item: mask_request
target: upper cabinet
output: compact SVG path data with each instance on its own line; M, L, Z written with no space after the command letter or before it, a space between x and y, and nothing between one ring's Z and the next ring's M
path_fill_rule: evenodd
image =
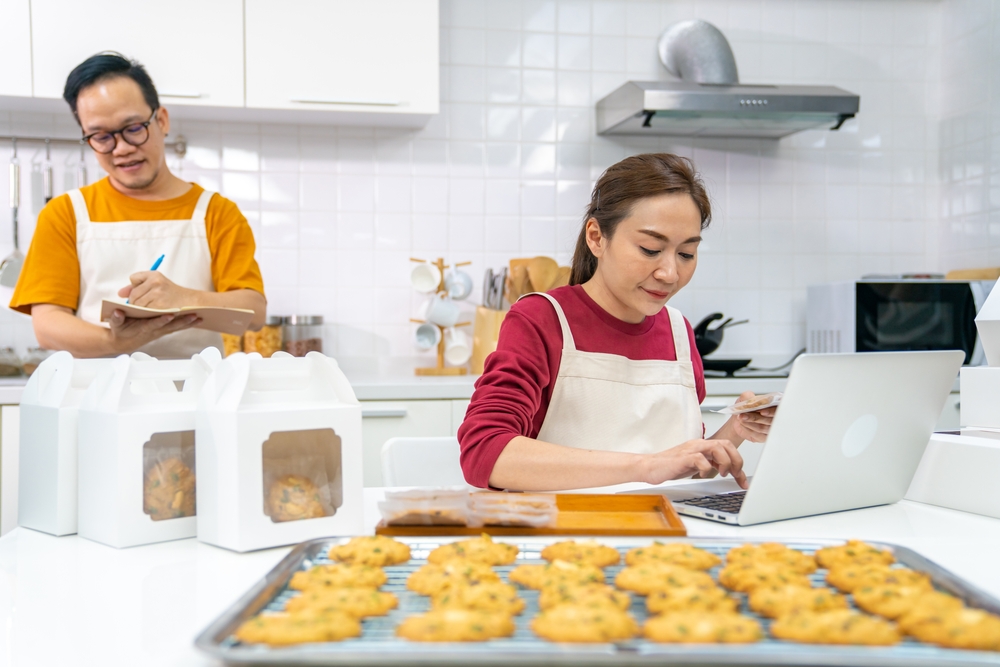
M0 0L0 25L5 31L0 43L0 96L30 97L32 93L31 68L31 58L30 7L29 0Z
M103 51L117 51L142 63L152 77L164 105L243 106L243 0L173 0L169 4L118 0L31 0L31 28L35 97L61 98L67 76L74 67L93 54Z
M246 104L251 108L313 110L331 110L388 114L433 114L439 112L438 0L282 0L245 0L246 80Z

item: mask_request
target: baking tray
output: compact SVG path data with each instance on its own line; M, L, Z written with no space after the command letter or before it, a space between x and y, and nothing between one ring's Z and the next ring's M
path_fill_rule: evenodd
M196 638L195 646L213 657L229 663L247 664L400 666L433 665L508 665L514 661L524 664L601 666L666 664L675 665L740 665L902 667L963 667L1000 664L1000 653L944 649L907 639L894 647L828 646L797 644L768 638L755 644L729 645L669 645L652 643L640 638L613 644L557 644L538 639L528 625L537 612L537 591L520 590L528 606L517 619L514 637L479 643L417 643L395 638L394 629L403 618L429 609L429 599L407 590L404 583L411 572L425 563L429 551L452 540L427 537L401 540L411 545L412 560L407 564L385 568L389 580L381 589L397 594L400 606L387 616L365 619L362 637L346 641L276 648L240 644L231 635L240 624L263 609L279 610L294 593L285 587L294 572L331 561L325 556L331 546L345 542L347 537L316 540L300 544L248 592ZM892 550L900 564L928 573L937 587L962 598L968 605L1000 614L1000 602L912 550L886 543L872 543ZM725 538L698 538L682 540L723 557L730 548L743 544L776 541L809 553L823 546L842 544L844 540L752 540ZM516 564L495 568L504 578L517 563L541 563L540 551L550 540L527 543L505 539L522 549ZM608 539L623 555L630 548L650 545L652 539ZM648 617L643 597L634 596L630 611L641 625ZM741 595L741 612L759 619L766 631L771 623L746 609L745 595ZM610 582L622 566L604 568ZM825 570L812 574L814 583L822 584Z
M558 512L555 526L542 528L493 526L475 528L464 526L388 525L383 521L376 526L376 534L391 536L457 536L478 535L485 531L496 536L521 536L584 535L612 537L629 536L683 536L687 534L685 526L666 496L642 494L555 494Z

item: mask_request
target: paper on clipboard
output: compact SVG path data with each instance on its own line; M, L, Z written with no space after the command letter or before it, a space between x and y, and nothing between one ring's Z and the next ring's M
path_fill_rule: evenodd
M122 310L127 317L139 319L149 319L168 314L196 314L203 320L195 328L235 335L241 335L246 331L254 315L253 310L221 307L187 307L167 309L157 309L138 306L102 299L101 322L108 322L114 310Z

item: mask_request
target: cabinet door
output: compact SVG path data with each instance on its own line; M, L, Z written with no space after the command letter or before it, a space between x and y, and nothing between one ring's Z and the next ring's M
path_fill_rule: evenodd
M302 109L421 114L438 113L439 102L438 0L287 0L246 0L246 68L247 106L253 108Z
M0 70L0 95L30 97L32 93L31 68L30 0L0 0L0 24L4 29L4 34L0 42L0 63L4 63Z
M32 51L34 62L34 96L60 98L69 72L89 56L105 50L117 51L143 64L153 80L164 106L180 104L219 106L244 106L242 0L175 0L167 5L160 3L128 2L124 0L32 0Z
M451 434L457 436L458 430L464 420L466 412L471 401L469 400L451 400L452 412L452 430Z
M364 486L382 486L381 448L386 441L394 437L416 437L451 436L452 416L451 400L416 400L395 402L361 401L362 413L363 480Z

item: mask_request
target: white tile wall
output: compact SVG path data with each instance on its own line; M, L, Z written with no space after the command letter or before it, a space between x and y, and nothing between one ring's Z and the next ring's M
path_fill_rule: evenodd
M173 130L189 138L189 153L171 165L181 176L221 191L240 205L254 229L272 313L321 313L328 318L326 349L340 356L415 355L410 339L420 300L408 287L409 256L471 262L477 296L482 271L514 257L544 253L568 263L592 182L604 168L629 154L666 149L691 157L702 172L714 201L714 221L706 236L697 277L675 302L693 322L716 309L752 322L728 333L721 354L790 353L803 346L805 285L819 281L856 278L864 273L940 269L1000 262L1000 11L991 0L441 0L442 112L420 131L177 121ZM655 55L655 38L670 22L695 17L712 21L730 38L743 82L836 84L861 95L861 114L837 132L806 132L781 140L651 140L597 137L593 127L593 103L628 79L667 78ZM0 130L74 133L70 118L0 113ZM8 316L0 320L0 340L26 346L31 331ZM78 161L75 151L58 151L57 166ZM9 214L0 212L0 242L9 237ZM35 145L22 158L38 160ZM0 163L10 155L0 146Z

